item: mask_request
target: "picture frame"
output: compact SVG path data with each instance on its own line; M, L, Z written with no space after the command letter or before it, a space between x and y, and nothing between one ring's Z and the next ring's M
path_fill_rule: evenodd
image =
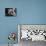
M5 16L9 16L7 17L11 16L9 17L13 16L17 16L17 8L5 8Z

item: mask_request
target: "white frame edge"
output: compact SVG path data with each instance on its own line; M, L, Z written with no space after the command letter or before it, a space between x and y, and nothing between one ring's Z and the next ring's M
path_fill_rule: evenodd
M20 43L20 25L18 23L18 43Z

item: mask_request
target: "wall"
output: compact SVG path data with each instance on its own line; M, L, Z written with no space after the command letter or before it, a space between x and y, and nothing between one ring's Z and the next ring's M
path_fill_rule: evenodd
M17 24L46 24L46 0L0 0L0 44L5 44L6 43L7 45L8 41L7 37L9 33L10 32L16 32L17 33L18 32L17 28ZM17 16L15 17L5 17L5 11L4 13L5 9L5 8L9 8L10 7L17 8ZM17 40L16 41L17 43Z

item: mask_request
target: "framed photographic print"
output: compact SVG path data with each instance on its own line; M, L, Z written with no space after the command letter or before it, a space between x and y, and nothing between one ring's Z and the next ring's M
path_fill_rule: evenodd
M18 34L19 34L18 38L21 39L19 41L21 41L21 40L31 40L31 41L46 41L46 25L45 24L20 24L18 25ZM20 33L20 34L19 33ZM19 36L20 36L20 37Z
M16 16L17 14L17 9L15 8L5 8L5 16Z

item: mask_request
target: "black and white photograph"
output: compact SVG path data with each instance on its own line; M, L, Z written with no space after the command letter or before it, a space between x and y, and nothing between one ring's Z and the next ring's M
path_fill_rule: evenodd
M16 8L5 8L5 16L16 16L17 15L16 12L17 14Z
M40 25L39 24L37 25L37 24L35 25L35 24L20 24L18 25L18 33L20 34L18 35L19 41L20 42L20 46L30 46L33 45L34 46L36 45L37 46L37 45L40 46L40 45L43 45L43 43L46 43L46 25ZM34 45L34 44L36 44Z

